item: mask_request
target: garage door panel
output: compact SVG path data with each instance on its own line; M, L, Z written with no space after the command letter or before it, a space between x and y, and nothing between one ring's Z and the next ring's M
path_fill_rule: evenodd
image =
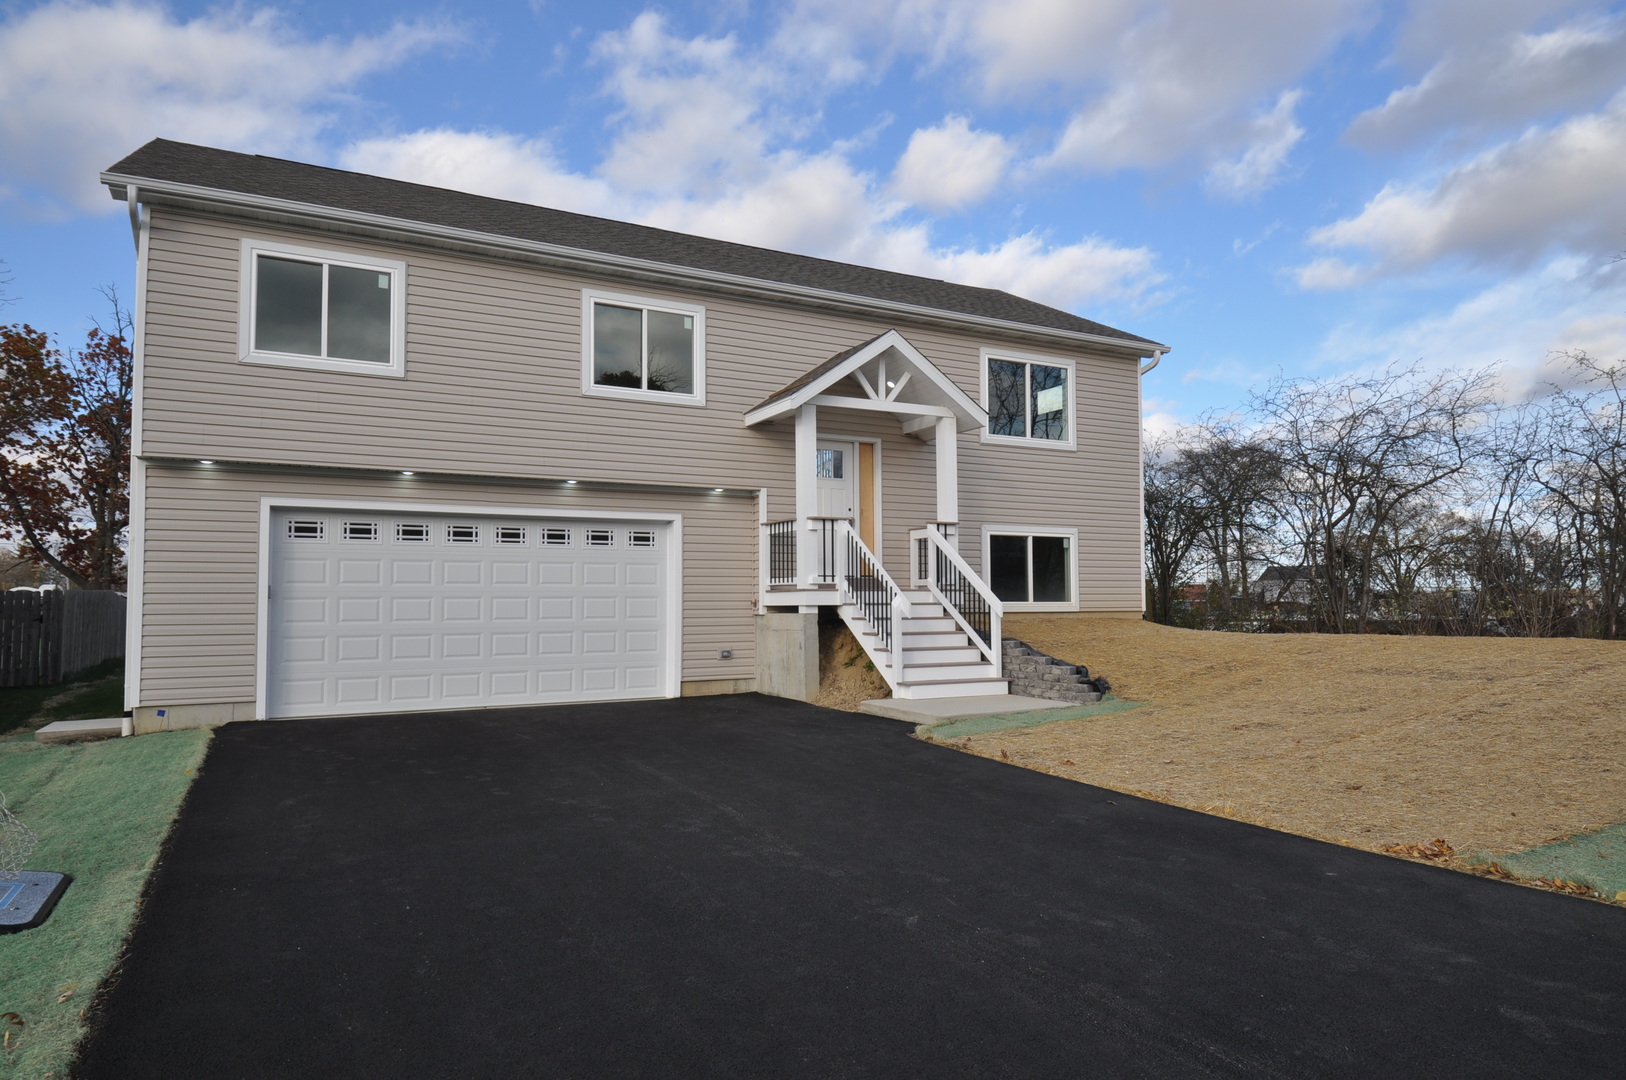
M405 585L415 584L424 585L432 584L434 572L433 562L426 560L413 560L393 559L391 563L391 580L394 584Z
M652 696L665 690L676 650L667 632L664 527L579 521L541 524L451 516L299 511L281 512L273 520L267 699L270 715L285 716Z
M491 599L491 618L496 622L518 621L530 621L532 607L531 598L523 596L496 596Z

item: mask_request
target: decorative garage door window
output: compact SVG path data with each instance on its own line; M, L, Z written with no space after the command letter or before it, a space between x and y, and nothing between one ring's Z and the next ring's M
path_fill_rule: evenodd
M327 715L664 696L672 685L676 650L669 625L671 576L663 523L519 522L473 517L276 510L273 515L266 653L266 708L271 716Z

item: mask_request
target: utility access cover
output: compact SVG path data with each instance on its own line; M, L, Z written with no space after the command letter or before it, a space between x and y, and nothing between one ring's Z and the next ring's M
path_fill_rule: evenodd
M69 883L67 875L54 872L29 872L23 871L12 877L0 878L0 932L10 932L28 929L41 924L48 916Z

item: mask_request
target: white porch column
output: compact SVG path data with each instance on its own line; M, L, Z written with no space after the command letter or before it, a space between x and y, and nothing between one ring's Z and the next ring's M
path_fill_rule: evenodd
M953 417L938 417L936 421L936 436L934 440L936 472L937 506L936 514L939 522L959 522L958 485L958 444L957 419Z
M799 581L804 585L811 584L817 572L815 544L814 539L808 532L808 519L817 514L817 489L816 468L817 446L817 406L805 403L798 408L795 419L794 456L797 529L797 564Z

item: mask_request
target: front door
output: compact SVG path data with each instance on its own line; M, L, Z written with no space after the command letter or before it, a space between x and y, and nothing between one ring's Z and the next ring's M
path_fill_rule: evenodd
M848 519L856 522L858 506L857 476L858 466L856 447L853 442L819 439L815 461L817 495L817 516Z

